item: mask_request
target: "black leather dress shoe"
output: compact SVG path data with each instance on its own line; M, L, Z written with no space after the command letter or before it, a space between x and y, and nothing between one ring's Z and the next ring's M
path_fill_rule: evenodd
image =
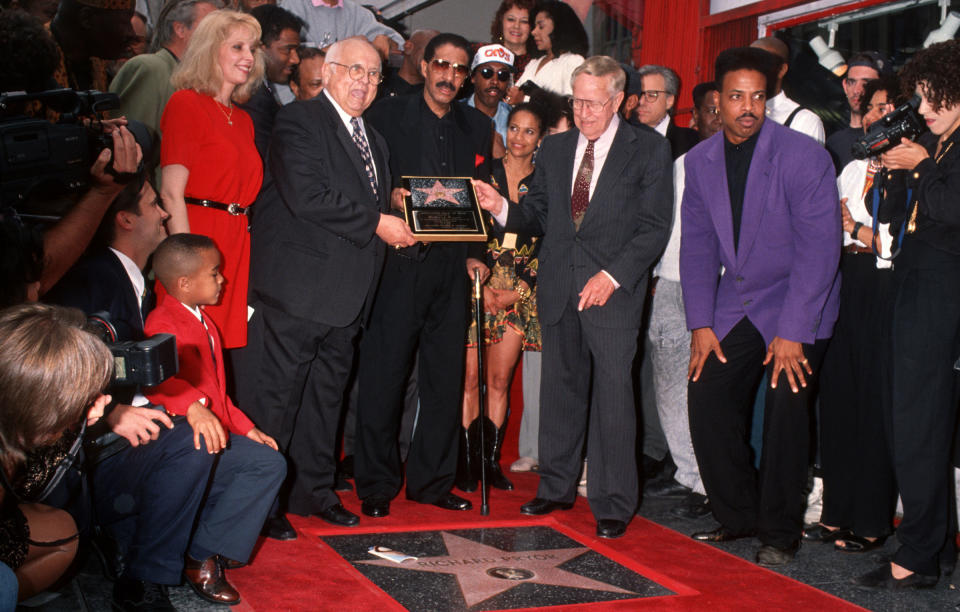
M568 510L573 507L573 502L560 502L537 497L521 506L520 512L527 515L543 515L548 514L556 510Z
M890 564L885 564L866 574L852 579L853 584L863 587L881 589L908 589L931 588L936 585L938 577L914 573L904 578L900 579L893 577Z
M289 541L297 539L297 532L284 516L280 515L276 516L268 516L261 530L261 535L267 538L282 541Z
M752 531L743 533L739 533L731 531L722 526L710 531L696 532L692 534L692 538L699 541L712 542L725 542L753 536L756 533Z
M364 515L375 518L380 518L388 516L390 512L390 499L382 496L372 496L362 501L361 510Z
M355 526L359 521L359 517L351 512L345 509L342 504L335 504L315 514L329 523L346 527Z
M691 489L683 485L673 478L665 480L656 480L648 484L644 489L645 494L652 497L683 497L688 495L692 492Z
M684 500L669 510L670 514L678 518L695 519L711 514L711 510L708 498L704 495L692 492Z
M626 523L623 521L612 519L602 519L597 521L597 527L596 532L598 537L610 539L618 538L624 535L626 530Z
M448 493L431 504L445 510L462 511L472 510L472 503L468 500L452 493Z
M172 605L169 599L166 586L120 576L114 583L111 605L111 609L122 612L176 612L176 608Z
M756 555L756 560L757 564L765 567L775 567L787 564L794 559L799 548L799 542L795 542L787 547L779 547L767 544L761 546Z

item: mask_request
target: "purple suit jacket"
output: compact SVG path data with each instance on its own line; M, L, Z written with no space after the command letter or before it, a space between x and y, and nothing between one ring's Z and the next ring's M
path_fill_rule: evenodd
M744 315L758 328L768 346L775 336L807 344L831 336L839 305L839 260L842 242L841 215L831 156L814 139L767 119L762 126L748 173L738 249L734 249L732 216L725 166L723 131L694 147L685 157L686 184L681 208L682 222L680 272L688 329L711 327L721 341Z

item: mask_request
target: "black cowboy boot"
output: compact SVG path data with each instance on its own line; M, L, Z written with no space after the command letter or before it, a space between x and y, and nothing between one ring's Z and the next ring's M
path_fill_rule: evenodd
M502 490L513 490L514 486L503 474L499 463L504 430L502 426L498 429L490 419L485 417L484 420L484 447L483 460L486 466L487 478L488 483L494 488Z
M479 442L478 438L479 432L479 422L476 418L468 428L461 427L461 432L455 486L466 493L476 491L479 471Z

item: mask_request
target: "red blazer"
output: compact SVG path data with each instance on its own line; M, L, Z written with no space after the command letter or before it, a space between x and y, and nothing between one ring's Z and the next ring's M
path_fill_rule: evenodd
M144 327L145 334L170 333L176 336L179 365L178 373L157 386L146 388L145 396L154 404L162 404L170 414L185 415L189 406L195 401L206 398L206 405L220 420L222 425L233 434L246 435L254 426L253 422L233 404L226 392L221 338L219 330L209 316L203 315L214 341L212 351L206 327L184 305L170 295L164 294L161 298L160 304L149 314Z

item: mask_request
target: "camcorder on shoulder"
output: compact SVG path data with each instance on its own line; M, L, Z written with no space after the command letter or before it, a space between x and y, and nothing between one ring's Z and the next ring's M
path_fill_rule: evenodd
M94 91L75 91L67 88L34 93L14 92L0 93L0 205L13 208L22 216L61 217L72 202L63 196L81 193L90 186L90 169L103 149L113 147L113 139L103 125L103 112L119 109L120 103L117 94ZM126 125L142 148L149 145L151 139L144 125L130 120ZM45 117L48 110L59 119L54 124ZM106 171L117 176L110 163ZM31 112L38 113L40 117L30 116Z
M905 103L872 124L868 129L865 135L852 145L852 154L855 159L864 159L878 156L897 145L905 138L913 140L927 129L925 121L918 111L921 99L916 94Z

